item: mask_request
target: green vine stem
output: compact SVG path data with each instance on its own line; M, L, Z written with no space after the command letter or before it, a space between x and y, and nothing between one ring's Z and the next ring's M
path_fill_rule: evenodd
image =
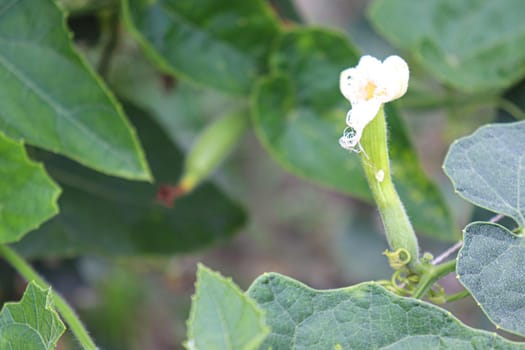
M514 118L517 120L525 120L525 112L518 106L512 102L506 99L502 98L497 98L496 101L498 107L508 113Z
M98 15L101 23L101 29L104 34L105 32L104 42L97 67L97 71L101 77L107 78L110 68L111 60L119 41L119 12L116 10L107 9L103 11L100 11Z
M68 304L64 298L52 289L51 289L56 307L74 335L85 350L96 350L98 349L94 342L89 335L86 329L79 319L72 307ZM50 288L50 286L21 256L12 249L6 245L0 245L0 255L10 264L28 281L34 281L41 287L45 289Z
M446 303L455 301L460 300L469 296L470 296L470 292L466 290L464 290L457 293L445 296Z
M383 107L381 107L377 115L367 126L364 131L360 142L362 150L360 154L365 174L381 216L389 246L394 251L401 249L406 250L410 256L408 266L412 272L419 273L424 270L422 265L419 260L419 248L417 239L414 230L392 181L390 167L387 144L387 133L385 116Z
M421 299L425 296L434 283L446 275L454 271L456 267L456 260L450 260L448 261L436 266L432 265L425 266L425 270L421 277L420 281L417 286L412 295L415 298Z

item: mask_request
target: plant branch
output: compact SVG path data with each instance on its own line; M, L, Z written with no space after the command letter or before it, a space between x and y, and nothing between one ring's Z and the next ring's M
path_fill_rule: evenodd
M434 283L449 273L455 270L456 266L456 260L451 260L438 265L429 265L427 270L422 274L421 279L417 286L412 295L415 298L423 298L427 294L428 290L432 287Z
M517 120L525 120L525 113L522 109L512 102L504 98L498 98L496 101L499 108L508 113L514 118Z
M52 289L51 291L57 309L83 348L87 350L96 350L98 349L94 342L89 335L87 330L81 322L73 309L62 296ZM12 249L6 245L0 245L0 255L11 265L28 281L33 281L38 284L41 288L47 289L51 287L33 268L29 263L24 260L21 256Z
M433 265L437 265L441 263L461 248L463 243L462 241L459 241L438 256L434 259L432 260L431 264ZM499 214L492 217L488 222L495 223L504 218L504 214Z
M463 241L459 241L456 243L434 259L432 260L431 264L433 265L437 265L441 263L457 251L462 247Z
M499 214L497 215L496 215L489 220L489 222L494 223L495 223L504 218L504 215L503 214Z
M102 52L98 63L97 70L102 77L106 77L109 71L112 56L118 44L119 36L119 16L118 11L110 11L99 14L102 22L102 28L106 33L107 38L105 43L103 46Z
M459 300L464 298L470 296L470 295L469 291L465 290L463 290L457 293L445 296L445 301L447 302L451 302Z

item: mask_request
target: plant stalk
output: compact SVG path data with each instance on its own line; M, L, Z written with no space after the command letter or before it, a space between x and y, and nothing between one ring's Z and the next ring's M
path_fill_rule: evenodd
M52 295L57 309L64 320L68 325L71 331L81 345L84 350L97 350L97 347L73 309L62 296L51 288ZM41 288L47 289L51 287L33 268L29 263L24 260L21 256L12 249L6 245L0 245L0 255L11 265L28 281L33 281L38 284Z
M450 260L448 261L436 266L430 265L426 268L426 271L422 274L421 279L413 293L412 297L420 299L424 297L427 293L430 288L434 285L434 283L446 275L454 271L456 267L456 260Z
M422 265L419 260L419 248L417 239L414 230L392 181L391 174L387 143L387 132L385 116L383 107L382 106L377 115L365 128L360 142L362 147L361 160L367 180L380 213L389 245L392 250L405 249L410 255L410 260L408 266L412 272L419 273L424 270Z
M447 302L451 302L460 300L469 296L470 296L470 292L466 290L464 290L454 294L448 295L445 297L446 301Z

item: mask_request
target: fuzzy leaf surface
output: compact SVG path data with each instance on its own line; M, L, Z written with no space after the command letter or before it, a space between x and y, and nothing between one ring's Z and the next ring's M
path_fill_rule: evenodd
M11 140L0 133L0 178L2 182L0 189L0 243L12 242L18 240L25 234L58 213L57 199L61 191L57 185L47 174L42 165L32 161L28 158L22 143Z
M264 314L257 304L243 293L231 280L223 277L218 273L212 271L202 265L199 265L197 275L196 292L192 300L192 307L188 324L188 340L185 346L190 350L196 349L219 350L248 350L257 349L269 332L264 320Z
M439 79L458 89L469 92L497 89L502 89L508 87L525 75L525 48L521 44L525 38L525 23L522 15L525 11L525 2L518 0L487 1L483 0L428 0L415 2L411 0L375 0L370 8L369 17L374 25L387 39L400 48L412 52L416 59Z
M490 223L476 222L467 226L464 233L464 242L457 261L457 272L460 281L472 294L488 317L497 327L513 333L525 336L525 291L523 287L525 283L525 239L514 234L502 226Z
M342 289L321 291L312 289L299 282L278 274L272 273L262 275L251 286L247 293L266 311L266 321L271 329L271 333L259 349L264 350L302 350L379 349L398 350L443 349L466 350L525 349L525 344L511 342L493 333L473 329L464 325L447 311L416 299L400 297L389 292L378 284L370 282Z
M227 2L211 0L159 0L155 1L143 0L124 0L123 5L124 17L128 28L139 42L149 57L164 71L192 80L200 84L243 95L249 94L254 81L264 68L270 45L279 32L278 25L267 4L260 0L231 0Z
M512 123L488 125L482 127L472 134L456 141L451 145L444 163L444 169L451 180L456 192L461 196L472 203L487 209L513 218L521 227L525 227L525 141L525 121Z
M17 349L24 350L51 350L55 349L56 343L65 330L65 327L54 309L53 297L50 290L44 290L37 286L34 282L29 283L21 301L17 302L5 303L0 313L0 349L5 350Z
M0 0L0 41L2 48L0 55L0 129L13 139L22 139L29 144L62 154L98 171L131 179L148 180L151 176L141 148L133 129L127 120L119 104L101 81L73 49L70 34L66 28L63 14L52 0L35 1L31 0Z
M245 214L240 206L211 184L204 184L190 194L177 199L172 208L168 208L155 199L162 184L171 184L177 181L180 175L183 156L161 128L144 112L128 105L127 111L138 130L157 182L153 184L134 182L107 176L86 169L64 159L47 155L43 157L50 174L60 183L64 191L59 203L63 210L58 216L17 244L17 250L28 256L73 256L85 254L113 255L154 255L171 254L191 251L216 242L228 239L245 223Z
M371 201L371 196L358 156L341 148L337 142L344 130L346 113L350 106L340 93L338 84L339 74L343 69L356 65L359 55L343 36L328 31L313 29L299 29L287 32L278 43L271 59L272 73L260 81L256 89L252 114L258 137L269 152L284 168L301 177L338 191ZM386 111L390 134L390 143L394 181L416 229L438 239L451 240L455 237L452 220L448 208L435 184L429 179L422 169L401 118L395 108L389 104Z

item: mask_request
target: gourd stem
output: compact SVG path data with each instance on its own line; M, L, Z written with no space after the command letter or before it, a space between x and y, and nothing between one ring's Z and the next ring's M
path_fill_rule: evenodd
M423 298L434 284L437 281L446 275L454 271L456 267L456 260L450 260L448 261L436 266L431 265L427 266L425 272L422 274L421 279L417 286L412 295L415 298Z

